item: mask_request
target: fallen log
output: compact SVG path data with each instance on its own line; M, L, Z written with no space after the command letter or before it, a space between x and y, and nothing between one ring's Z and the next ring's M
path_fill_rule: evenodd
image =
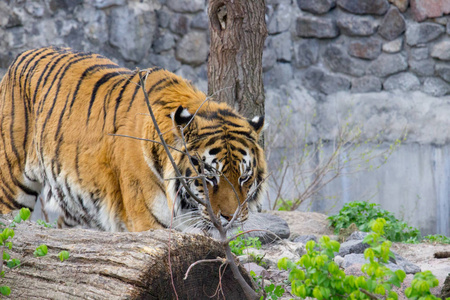
M22 261L21 266L10 270L3 266L7 276L0 280L0 285L8 285L12 291L9 297L13 299L177 299L243 299L243 291L234 278L229 268L217 261L200 263L192 267L186 280L182 279L190 265L199 260L222 258L226 257L222 247L217 241L201 235L185 234L167 230L159 230L136 233L114 233L80 229L48 229L31 222L23 222L14 228L13 248L9 252L12 258L18 258ZM33 253L40 244L47 244L48 254L43 257L34 257ZM62 249L70 252L70 258L61 262L57 256ZM248 274L240 267L247 282L252 282Z

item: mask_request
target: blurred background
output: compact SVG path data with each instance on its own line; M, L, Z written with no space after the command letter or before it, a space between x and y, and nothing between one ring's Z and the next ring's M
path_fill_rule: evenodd
M450 234L450 96L450 15L449 1L405 0L266 0L266 21L268 33L263 54L263 67L266 96L266 120L270 124L265 133L265 143L271 174L264 202L264 209L296 209L322 212L327 214L336 213L346 202L363 200L377 203L411 225L421 228L422 234ZM207 0L2 0L0 4L0 78L4 75L9 65L17 54L28 49L52 45L99 53L128 68L158 66L165 68L192 81L200 89L207 92L207 75L206 66L209 48Z

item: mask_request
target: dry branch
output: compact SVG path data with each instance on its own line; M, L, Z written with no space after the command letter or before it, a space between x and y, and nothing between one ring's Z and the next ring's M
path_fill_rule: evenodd
M23 263L20 267L7 272L1 284L11 286L11 299L175 299L168 265L168 252L170 247L173 279L179 299L207 299L216 292L219 282L226 299L242 299L243 291L228 267L222 275L218 273L223 262L218 261L199 264L192 268L186 280L182 279L190 265L200 260L225 257L223 246L216 241L202 235L183 234L172 231L169 236L169 230L159 230L136 233L115 233L78 229L62 230L44 228L28 221L15 227L14 246L10 252L11 257L20 259ZM41 244L46 244L48 248L48 255L40 258L33 257L34 249ZM70 259L60 263L57 253L63 250L70 251ZM251 284L248 274L239 267L246 281Z

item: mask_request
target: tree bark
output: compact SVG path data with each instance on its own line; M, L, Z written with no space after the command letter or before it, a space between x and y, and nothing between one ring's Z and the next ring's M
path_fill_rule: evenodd
M29 221L14 228L13 248L9 252L12 258L19 258L22 263L20 267L10 270L6 268L6 277L0 281L0 285L7 285L12 289L10 299L176 299L173 284L179 299L242 299L242 290L233 277L230 269L218 262L206 262L195 265L191 270L187 279L182 280L190 265L198 260L225 257L223 247L216 241L201 235L189 235L167 230L159 230L136 233L113 233L79 229L60 230L56 229L47 229ZM32 254L39 244L46 244L48 248L48 256L36 258ZM71 253L69 259L61 262L56 254L65 249ZM246 281L251 282L247 272L242 271ZM222 291L217 292L219 283ZM169 267L169 249L171 266Z
M208 10L211 39L208 66L208 94L213 96L218 101L224 101L248 118L252 118L257 115L264 115L264 93L262 71L262 53L267 32L265 21L265 1L261 0L210 0Z

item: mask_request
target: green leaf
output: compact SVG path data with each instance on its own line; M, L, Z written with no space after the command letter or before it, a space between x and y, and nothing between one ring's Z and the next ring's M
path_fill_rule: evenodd
M70 255L68 251L61 251L60 253L59 251L58 257L60 258L61 262L68 259Z
M33 254L34 254L35 257L41 257L46 255L48 250L46 245L44 244L42 244L38 247L37 247Z
M0 286L0 292L1 294L6 296L10 295L11 291L11 289L7 286Z
M288 258L286 257L282 257L284 258L279 259L277 265L278 269L283 270L287 270L287 264Z
M10 259L10 255L5 251L3 253L3 260L9 260Z
M5 246L10 250L12 249L12 242L8 242L4 244L6 245Z
M13 222L18 223L19 223L23 220L21 218L20 213L18 214L14 217Z
M31 213L29 209L30 208L21 208L19 212L19 214L22 220L24 221L28 219L30 217Z

